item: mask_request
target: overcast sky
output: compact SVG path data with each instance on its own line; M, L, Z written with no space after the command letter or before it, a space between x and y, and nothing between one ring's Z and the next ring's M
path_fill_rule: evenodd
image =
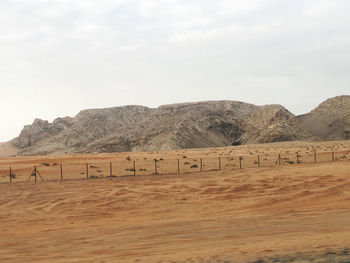
M1 119L0 142L15 138L25 124L31 124L35 117L52 121L55 117L74 116L82 109L97 108L135 104L156 107L163 104L207 100L237 100L261 105L268 104L281 104L295 114L306 113L327 98L350 93L350 1L344 0L113 0L0 0L0 101Z

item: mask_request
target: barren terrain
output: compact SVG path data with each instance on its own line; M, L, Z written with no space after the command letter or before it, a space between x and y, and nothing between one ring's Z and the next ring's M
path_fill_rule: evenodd
M349 142L340 142L311 144L296 142L289 143L195 150L146 153L133 153L65 156L1 158L0 171L5 177L8 167L32 166L37 164L46 163L40 167L45 182L40 181L35 184L32 179L28 184L16 177L17 183L7 183L5 179L0 185L0 262L310 262L350 262L350 163L348 159ZM250 156L251 152L271 156L270 166L240 169L236 167L223 165L222 170L185 172L163 175L120 176L108 178L97 173L95 168L91 168L99 179L91 180L82 179L58 181L57 164L82 163L89 162L102 169L102 164L113 160L121 163L161 158L165 161L180 158L188 160L191 164L201 156L218 157ZM298 164L274 165L276 154L289 152L291 161L296 150L305 155L313 147L328 156L330 151L341 152L333 162L323 162L315 164L311 161ZM28 174L23 171L22 178L27 179Z
M222 147L239 144L252 144L302 140L312 142L350 139L350 96L339 96L326 100L311 112L303 115L296 116L280 105L271 105L257 106L252 104L236 101L210 101L164 105L157 108L151 108L133 105L100 109L91 109L82 111L74 117L57 118L51 123L45 120L35 119L31 125L25 125L19 136L8 143L17 149L17 155L25 156L59 154L95 153L152 151L197 148Z

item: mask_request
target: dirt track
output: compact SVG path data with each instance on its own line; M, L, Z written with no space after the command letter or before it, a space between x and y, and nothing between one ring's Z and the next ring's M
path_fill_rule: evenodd
M345 262L350 259L350 207L350 162L341 162L283 167L209 172L180 175L123 177L119 178L88 180L79 180L33 184L0 184L0 262L248 262L264 258L274 257L282 262L321 258L325 262Z

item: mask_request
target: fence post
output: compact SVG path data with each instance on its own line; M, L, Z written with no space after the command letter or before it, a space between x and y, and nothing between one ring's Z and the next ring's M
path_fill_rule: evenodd
M38 167L34 166L34 170L35 182L37 182L37 168Z
M298 152L296 152L297 164L300 164L300 160L299 159L300 157Z
M61 182L63 179L63 166L64 165L60 164L60 174Z
M12 183L12 169L10 166L9 171L10 183Z
M180 173L180 161L181 160L177 159L178 173L179 175Z
M242 163L243 157L241 156L239 156L240 165L240 169L242 169Z
M256 156L258 157L258 167L260 167L260 155Z
M201 157L200 159L200 170L202 173L203 169L203 162Z
M110 168L109 166L110 170L109 168L110 172L110 177L112 177L112 162L108 163L110 164Z
M219 157L219 170L221 170L221 157Z
M88 172L89 168L87 163L86 165L86 176L88 180L89 178L89 170Z
M136 174L136 161L133 161L133 165L134 177Z
M316 149L315 151L314 149L314 161L316 164L317 160Z
M157 167L157 159L154 159L155 170L155 174L158 174Z
M332 161L335 161L334 152L332 152Z

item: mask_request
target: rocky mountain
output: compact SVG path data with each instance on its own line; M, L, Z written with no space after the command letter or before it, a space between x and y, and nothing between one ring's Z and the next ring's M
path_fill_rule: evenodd
M246 131L240 139L244 143L259 143L280 142L284 141L307 140L311 140L315 141L320 140L311 134L307 131L303 129L296 118L296 116L280 105L266 105L261 107L249 117L245 124L245 131Z
M234 144L261 143L298 140L316 141L322 139L344 139L340 136L345 133L349 123L350 105L349 95L328 100L307 115L296 116L280 105L272 105L258 106L246 103L233 101L215 101L166 105L154 109L141 106L129 106L100 109L84 110L73 118L68 117L55 119L52 123L36 119L32 125L25 126L20 135L9 143L18 149L20 155L39 155L69 153L104 152L139 151L151 151L187 148L216 147ZM335 111L331 114L329 108L336 107Z
M306 130L315 136L319 137L322 140L337 140L350 139L350 96L340 96L333 98L329 99L322 103L316 108L310 112L310 113L298 116L297 118L302 128Z

